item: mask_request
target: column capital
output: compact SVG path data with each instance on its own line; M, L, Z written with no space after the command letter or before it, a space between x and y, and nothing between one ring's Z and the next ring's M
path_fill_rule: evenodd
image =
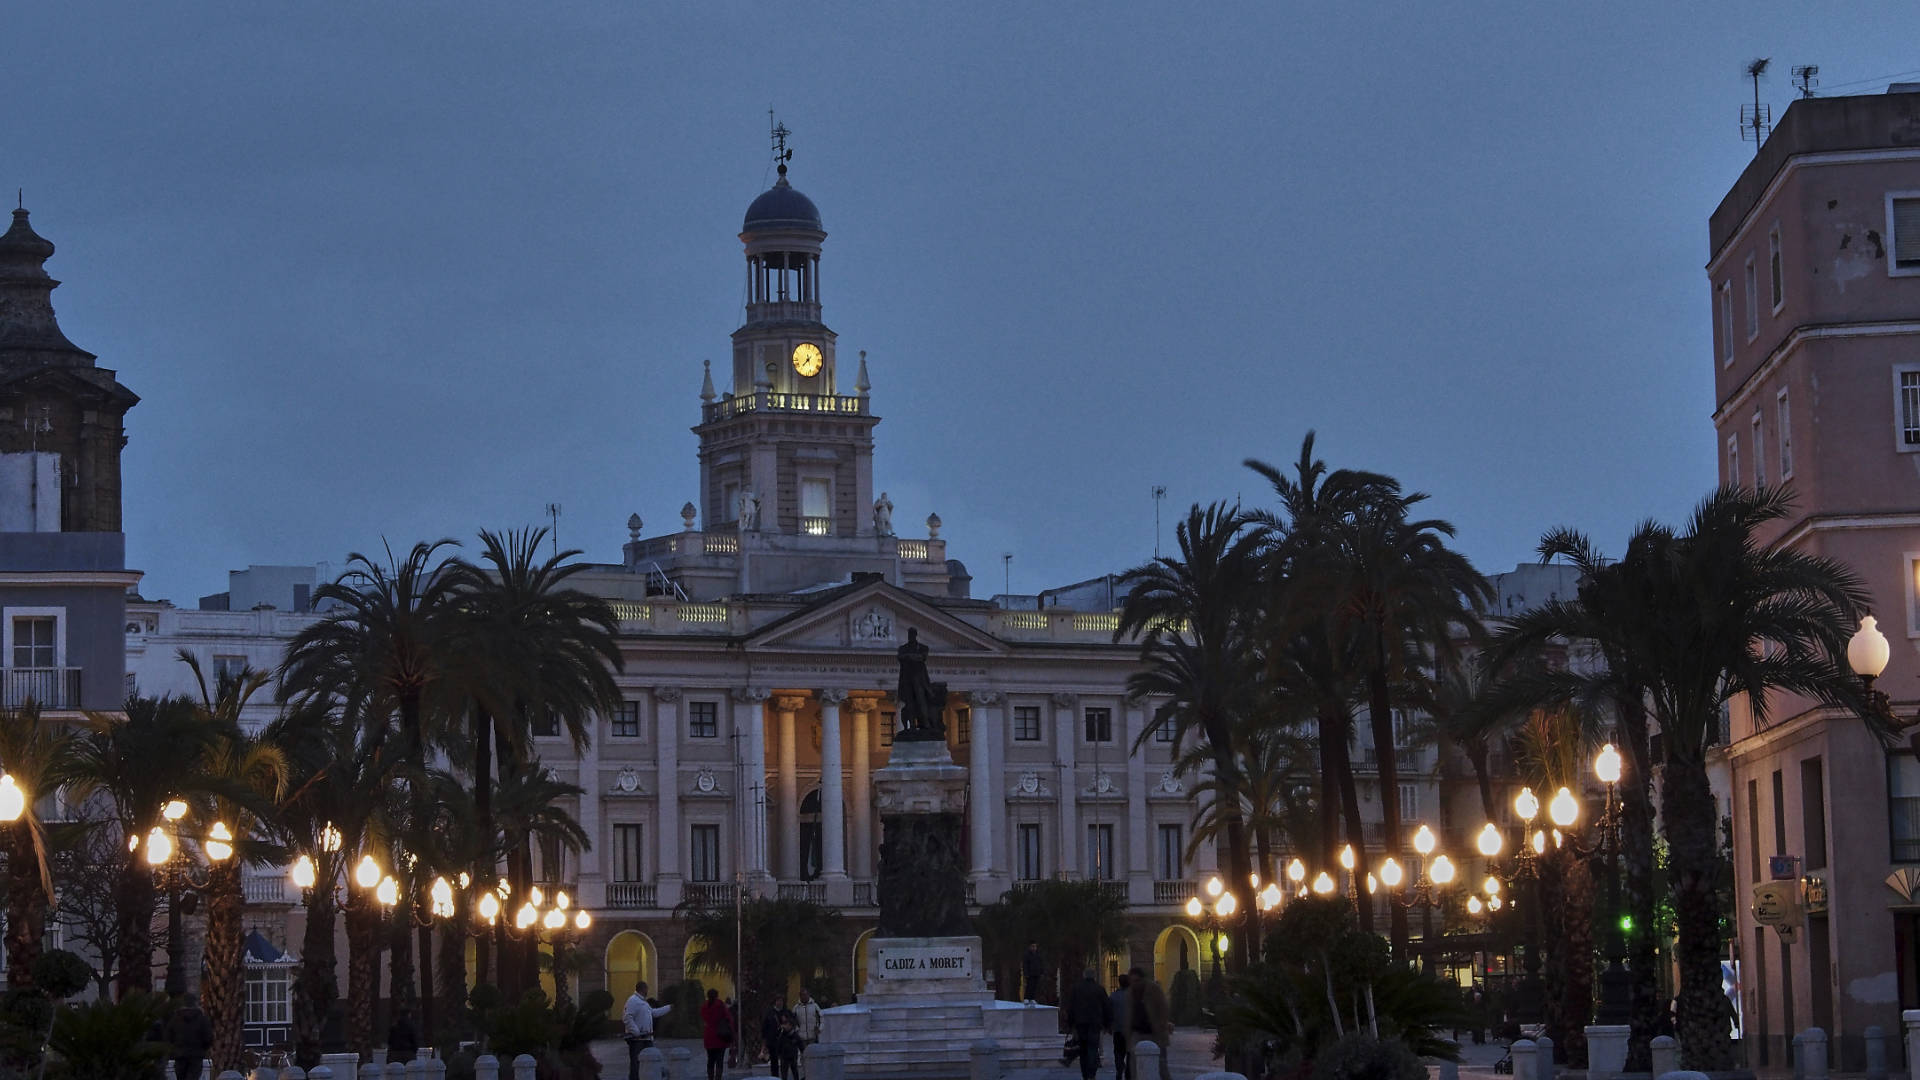
M849 692L843 688L828 688L815 691L817 698L824 704L838 705L846 701L849 697Z
M854 713L877 712L884 695L872 693L849 692L847 709Z
M763 687L733 687L730 692L733 701L743 703L759 703L767 701L771 695L771 691Z
M679 701L683 692L680 686L656 686L652 691L655 700L664 703L673 703Z
M985 690L977 690L968 692L967 699L970 705L978 707L984 707L998 705L1003 699L1003 695L999 691Z
M784 713L796 713L805 708L809 700L805 695L781 695L774 698L774 706L777 711Z
M1069 692L1056 692L1050 695L1050 700L1055 707L1064 709L1076 706L1079 699L1077 694Z

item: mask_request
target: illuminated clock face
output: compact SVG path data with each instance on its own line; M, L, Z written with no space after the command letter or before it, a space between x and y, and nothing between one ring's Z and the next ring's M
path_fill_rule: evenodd
M823 359L821 351L817 345L803 342L794 348L791 361L797 373L804 377L814 376L821 370Z

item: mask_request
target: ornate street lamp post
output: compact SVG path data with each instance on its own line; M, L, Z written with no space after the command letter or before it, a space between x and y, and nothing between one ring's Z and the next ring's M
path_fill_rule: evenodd
M1620 893L1620 806L1617 796L1617 784L1622 774L1622 759L1615 747L1608 742L1595 757L1594 774L1606 787L1605 808L1598 824L1599 838L1603 850L1607 875L1607 919L1606 952L1609 963L1599 976L1599 999L1596 1012L1596 1023L1607 1025L1627 1024L1631 1014L1631 978L1624 966L1626 947L1621 922L1623 915Z
M1537 859L1545 851L1545 832L1532 829L1541 808L1539 800L1529 787L1524 787L1514 800L1514 810L1523 823L1522 839L1515 856L1514 878L1528 890L1523 963L1524 976L1514 998L1515 1019L1524 1024L1540 1024L1544 1018L1544 992L1540 976L1541 963L1540 944L1542 929L1540 922L1541 895Z

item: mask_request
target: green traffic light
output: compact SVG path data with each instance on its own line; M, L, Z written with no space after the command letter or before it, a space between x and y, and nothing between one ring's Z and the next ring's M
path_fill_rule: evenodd
M1633 917L1629 914L1620 916L1619 923L1620 929L1624 932L1631 932L1633 928Z

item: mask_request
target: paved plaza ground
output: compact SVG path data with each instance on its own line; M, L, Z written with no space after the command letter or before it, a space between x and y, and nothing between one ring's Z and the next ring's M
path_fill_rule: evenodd
M1220 1066L1212 1056L1213 1032L1207 1028L1176 1029L1172 1038L1170 1072L1174 1080L1189 1080L1205 1072L1217 1070ZM603 1066L603 1080L624 1080L627 1068L627 1051L623 1041L615 1039L597 1041L593 1047L596 1058ZM1042 1070L1018 1070L1009 1074L1028 1080L1079 1080L1078 1065ZM698 1039L671 1040L660 1040L659 1044L664 1054L676 1047L684 1047L689 1050L695 1069L704 1069L705 1054ZM767 1067L762 1065L752 1069L730 1068L725 1075L728 1079L768 1076ZM1111 1055L1103 1055L1103 1067L1098 1076L1099 1080L1113 1080Z

